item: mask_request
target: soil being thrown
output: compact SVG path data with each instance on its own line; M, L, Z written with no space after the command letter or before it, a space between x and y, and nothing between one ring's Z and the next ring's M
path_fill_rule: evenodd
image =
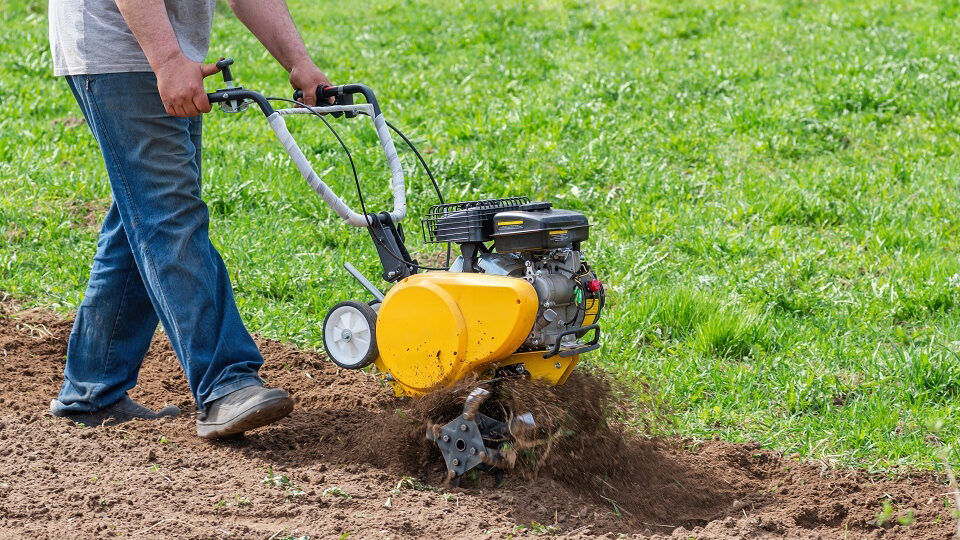
M459 414L469 384L416 401L397 399L370 374L339 370L318 353L298 350L275 341L258 339L266 360L262 373L268 385L287 388L298 402L293 415L278 424L229 441L207 442L195 437L195 410L179 365L164 336L158 336L145 361L133 398L155 409L172 402L188 412L178 418L154 423L136 422L113 427L80 427L45 412L59 388L70 322L43 310L20 310L8 300L0 304L0 536L39 538L107 537L166 538L325 538L516 537L533 536L733 539L738 538L952 538L956 526L945 485L925 473L895 481L816 463L801 463L753 445L644 439L629 435L607 420L617 403L604 379L579 373L560 388L513 381L500 385L485 408L535 413L538 444L518 454L518 466L499 489L487 474L466 481L463 489L442 487L444 472L437 449L423 437L426 421L444 422Z

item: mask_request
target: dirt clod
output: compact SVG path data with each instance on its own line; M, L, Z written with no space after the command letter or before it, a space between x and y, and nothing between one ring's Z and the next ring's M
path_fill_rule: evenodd
M947 487L926 474L894 481L851 470L799 462L753 445L644 439L627 434L616 421L618 405L608 380L579 371L563 386L552 387L515 380L499 384L481 411L493 415L532 411L538 425L528 444L518 445L516 466L499 490L485 474L465 482L466 489L444 488L440 453L425 437L426 422L443 422L460 414L464 398L476 381L414 401L397 399L370 374L338 370L321 355L259 338L266 361L262 374L269 385L289 389L298 403L292 415L277 424L228 441L208 442L195 437L195 410L179 365L165 337L159 334L145 361L133 398L156 409L172 402L186 411L181 417L163 422L135 422L113 427L80 427L44 412L59 388L70 322L43 310L22 310L7 299L0 303L0 537L60 538L118 536L178 538L260 538L289 536L379 538L542 536L729 539L738 538L951 538L956 523L946 502Z

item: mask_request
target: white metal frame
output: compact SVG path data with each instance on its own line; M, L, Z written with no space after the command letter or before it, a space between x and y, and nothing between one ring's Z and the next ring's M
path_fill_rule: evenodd
M333 209L336 214L346 222L357 227L365 227L369 225L367 217L351 209L318 175L287 128L284 116L313 113L308 108L289 108L275 110L267 119L274 132L300 172L317 194ZM344 112L357 112L372 118L378 137L391 171L391 185L393 194L394 206L389 215L396 224L406 216L406 196L403 170L390 133L382 114L374 116L374 107L370 104L324 106L318 110L323 113Z

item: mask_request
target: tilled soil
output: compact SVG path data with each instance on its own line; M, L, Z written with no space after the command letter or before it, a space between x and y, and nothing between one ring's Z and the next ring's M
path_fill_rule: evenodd
M275 341L259 339L266 361L262 374L269 385L289 389L298 403L293 415L277 424L229 441L207 442L195 437L195 409L176 357L161 334L145 360L134 398L155 409L172 402L188 412L176 419L108 427L80 427L45 412L59 388L70 322L43 310L22 311L9 301L0 303L0 537L57 538L124 536L138 538L408 538L495 538L533 536L733 539L738 538L951 538L956 526L947 498L950 488L925 473L895 481L852 470L798 462L753 445L644 439L629 436L603 421L610 397L603 380L580 374L562 388L510 387L505 402L532 408L555 436L548 450L539 445L537 458L510 474L500 489L485 474L462 489L442 487L443 472L436 450L422 438L425 417L458 407L456 392L419 401L399 400L367 373L338 370L319 353L299 350ZM889 518L877 523L886 501L890 502Z

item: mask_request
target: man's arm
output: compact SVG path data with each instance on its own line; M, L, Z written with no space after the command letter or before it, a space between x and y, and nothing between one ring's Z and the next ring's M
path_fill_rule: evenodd
M315 89L320 86L328 86L333 85L324 73L316 66L307 53L305 45L292 20L285 0L228 0L229 5L238 18L257 38L289 73L289 81L294 88L303 90L305 104L312 106L316 104Z
M159 92L167 113L174 116L187 117L209 112L211 107L203 88L202 79L219 71L215 64L203 64L191 61L183 55L166 12L163 0L117 0L117 5L121 13L143 50L150 65L157 77Z

